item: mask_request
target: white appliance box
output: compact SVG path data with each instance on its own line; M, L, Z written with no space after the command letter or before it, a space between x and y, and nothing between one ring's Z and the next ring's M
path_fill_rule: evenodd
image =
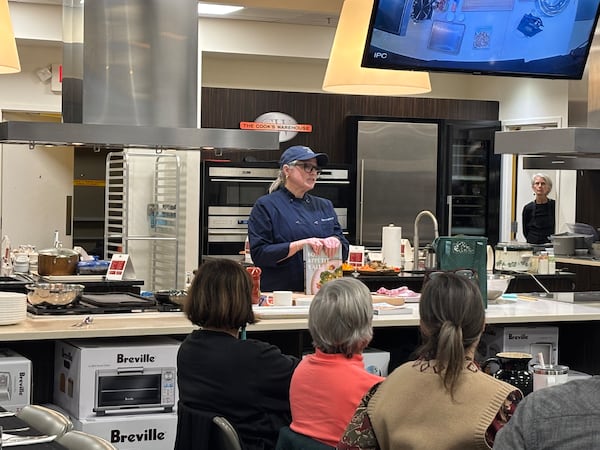
M542 352L545 363L554 364L559 364L558 353L558 342L559 334L558 327L514 327L494 325L488 325L481 337L478 349L479 356L483 359L495 356L498 352L522 352L532 354L532 359L530 362L530 367L539 362L538 358L538 354Z
M388 376L388 368L390 360L390 352L385 351L374 348L368 347L363 352L363 362L366 370L371 373L382 376Z
M174 448L177 425L177 414L173 412L161 414L141 414L94 417L83 419L72 418L75 429L101 437L113 444L119 450L165 450Z
M141 338L79 340L57 341L55 345L54 403L76 418L81 419L102 414L132 414L136 412L140 414L153 412L158 413L168 412L170 408L137 408L131 409L115 407L100 411L97 407L100 375L112 374L113 381L122 373L124 377L129 373L156 374L154 380L160 379L162 370L163 375L167 369L173 385L169 389L168 403L175 407L178 401L176 379L176 359L180 341L165 337L139 337ZM112 377L108 375L106 381Z
M12 411L18 411L24 406L29 404L31 399L31 378L32 366L30 360L9 348L0 348L0 405L6 409Z

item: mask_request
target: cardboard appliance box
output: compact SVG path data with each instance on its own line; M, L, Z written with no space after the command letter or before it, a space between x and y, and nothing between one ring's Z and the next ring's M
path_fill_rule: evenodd
M76 418L81 419L97 415L143 413L163 413L172 411L178 401L176 378L176 359L180 341L164 337L144 337L146 338L56 341L55 347L54 403ZM153 391L157 394L150 398L143 392Z
M366 370L371 373L382 376L388 376L388 368L390 360L390 352L385 351L374 348L366 348L363 352L363 360Z
M5 348L0 348L0 405L6 409L12 411L18 411L24 406L30 404L31 394L31 374L32 370L31 361L11 349Z
M160 414L140 414L93 417L85 419L72 418L75 429L101 437L113 444L119 450L166 450L174 448L177 425L177 414L172 412Z
M478 349L478 353L482 361L495 355L500 352L522 352L532 354L532 359L530 362L530 367L539 363L538 353L542 353L544 358L544 362L550 364L560 364L558 357L558 327L512 327L506 326L488 325L481 337Z

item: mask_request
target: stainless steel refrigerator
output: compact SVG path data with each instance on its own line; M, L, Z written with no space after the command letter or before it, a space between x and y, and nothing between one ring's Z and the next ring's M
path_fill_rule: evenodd
M499 221L499 183L500 159L493 151L494 132L500 129L500 123L495 121L460 121L392 118L365 116L350 116L348 124L349 151L355 160L356 178L355 243L372 248L381 248L382 227L392 224L402 227L402 237L414 242L414 219L421 210L429 210L437 216L440 236L461 234L487 237L491 244L497 242ZM426 218L419 223L419 235L421 247L434 239L434 229L430 220Z

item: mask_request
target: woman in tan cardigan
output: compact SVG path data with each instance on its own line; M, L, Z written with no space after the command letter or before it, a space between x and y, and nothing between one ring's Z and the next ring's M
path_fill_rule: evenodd
M345 450L414 449L487 449L492 447L496 431L507 422L522 396L521 391L480 371L474 359L475 351L485 324L485 312L478 286L465 276L446 272L437 272L424 286L419 305L420 325L423 343L418 352L419 358L398 367L386 380L372 388L363 399L337 448Z

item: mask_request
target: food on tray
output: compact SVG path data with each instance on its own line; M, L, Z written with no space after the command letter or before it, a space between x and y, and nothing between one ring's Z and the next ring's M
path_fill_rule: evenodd
M378 261L372 261L368 263L357 268L358 272L400 272L400 268L387 265L385 263Z
M413 297L417 294L405 286L400 287L392 289L387 289L382 287L377 290L377 294L393 297L403 296L406 297Z
M345 272L354 271L354 266L351 264L347 262L344 262L342 265L342 270Z

